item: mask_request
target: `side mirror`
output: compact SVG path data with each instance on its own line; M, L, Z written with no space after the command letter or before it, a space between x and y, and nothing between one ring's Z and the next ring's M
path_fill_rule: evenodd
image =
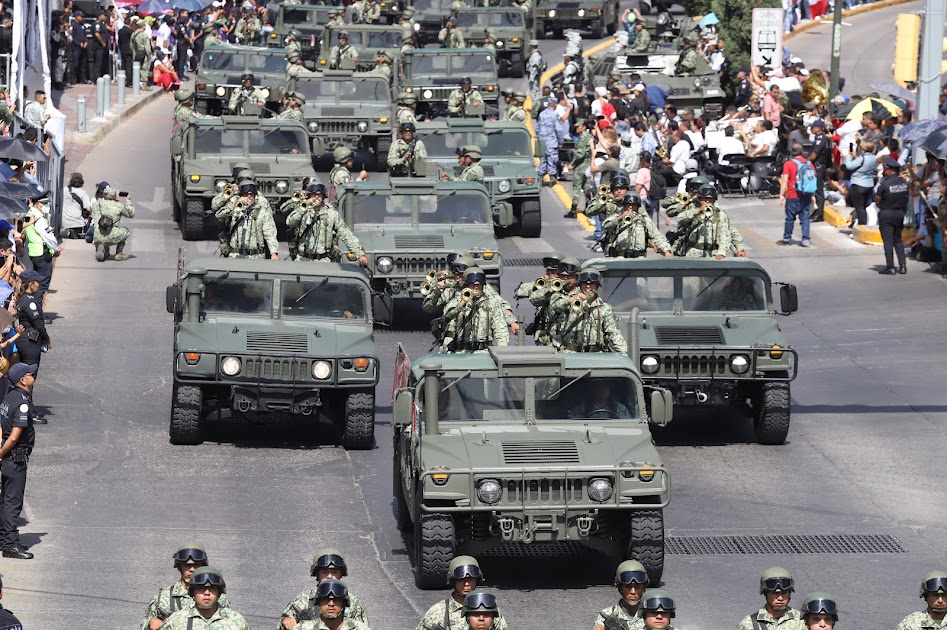
M798 309L798 303L797 290L795 286L790 284L784 284L780 286L780 308L783 314L795 313Z
M498 202L495 206L494 213L496 216L496 224L502 227L508 227L514 224L514 214L512 206L509 202Z
M412 390L408 389L400 389L395 392L393 407L393 425L396 427L404 427L412 424L414 415L414 403Z
M546 146L544 140L536 139L535 143L535 147L534 156L538 158L542 158L545 154L546 150Z
M180 293L178 285L166 286L166 309L169 314L174 314L178 311L179 295Z
M172 156L176 157L182 155L183 151L183 144L181 136L173 136L170 141L170 152Z
M373 294L373 317L374 323L384 326L391 326L393 319L393 297L387 293L378 292Z
M665 426L671 422L673 413L673 403L670 390L661 388L656 388L651 390L650 403L650 423L659 426Z

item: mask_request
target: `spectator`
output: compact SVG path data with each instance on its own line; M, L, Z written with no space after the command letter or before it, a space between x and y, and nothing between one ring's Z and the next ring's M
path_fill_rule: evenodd
M684 136L684 132L677 128L672 134L672 146L668 158L663 160L663 166L658 170L669 186L676 186L687 171L687 161L691 156L691 147Z
M826 193L826 201L834 206L843 207L849 204L849 182L846 180L839 179L839 168L832 166L826 170L826 181L825 185Z
M117 33L117 41L118 53L121 59L122 67L126 74L125 79L126 87L132 87L133 55L131 45L131 37L133 33L133 23L124 21Z
M643 150L640 155L639 160L639 167L636 173L633 184L636 191L647 207L649 215L652 214L652 204L649 198L649 194L652 180L652 171L651 169L652 155L649 151Z
M24 110L23 118L28 124L41 130L49 119L49 116L46 111L46 102L47 98L44 90L37 90L35 93L35 99L27 104Z
M748 141L746 131L742 133L743 140L749 143L750 147L747 154L751 157L766 157L775 155L779 141L778 137L773 129L773 123L769 120L759 120L756 125L755 132L751 140Z
M62 218L62 228L70 239L76 239L83 238L88 228L88 223L91 216L91 208L92 202L89 196L83 189L84 179L81 173L76 172L71 175L63 197Z
M745 156L747 152L746 147L740 138L735 137L735 131L733 125L728 125L724 130L724 137L717 148L718 160L719 165L729 166L729 162L726 158L730 155L738 155Z
M784 107L779 104L780 89L778 85L772 84L769 89L763 96L762 107L762 112L765 119L771 122L774 128L779 128L781 122L781 118Z
M810 247L810 222L809 209L811 205L811 196L797 190L797 181L800 168L807 164L802 145L795 144L790 147L791 158L785 162L780 180L780 190L779 199L785 206L785 218L783 238L776 243L780 245L791 245L795 221L798 216L801 228L801 247Z
M868 226L868 221L866 209L870 202L875 183L875 174L877 166L874 143L866 139L861 142L856 155L844 161L845 168L851 172L850 181L850 196L854 210L849 219L849 226L853 226L857 221L857 225Z
M180 88L180 82L177 74L168 59L165 52L159 49L155 54L155 59L153 63L153 81L155 85L164 88L165 91L174 91Z
M53 268L52 259L61 253L61 249L47 221L44 206L37 198L30 202L29 212L24 216L24 236L27 248L27 254L32 262L34 271L41 277L39 290L36 294L36 299L41 303L44 296L50 285Z

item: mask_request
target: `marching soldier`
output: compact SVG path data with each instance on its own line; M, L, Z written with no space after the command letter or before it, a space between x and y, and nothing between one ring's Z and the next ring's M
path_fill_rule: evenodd
M675 75L679 77L686 77L693 76L697 68L698 56L693 39L685 37L682 41L683 48L675 65Z
M451 6L452 15L447 21L445 27L441 29L438 36L438 40L442 47L449 48L462 48L466 47L465 39L462 33L456 26L456 22L454 5L462 0L454 0Z
M228 606L224 607L219 599L226 593L226 585L223 577L219 570L208 566L203 566L194 571L189 581L188 592L192 600L189 605L171 614L161 627L165 630L191 630L199 628L219 628L229 630L249 630L249 626L243 616Z
M389 150L387 160L389 177L410 177L416 175L416 165L427 158L426 148L423 142L415 138L416 128L414 122L405 122L400 124L399 131L400 138L394 141Z
M611 308L598 293L602 283L601 275L596 271L588 270L579 273L577 287L567 295L561 292L551 297L550 304L553 311L567 317L560 332L554 339L554 345L562 351L581 352L606 352L627 353L627 344L620 330L615 316Z
M333 187L333 198L336 198L340 187L352 181L352 176L350 170L353 166L354 162L354 152L347 147L337 147L333 152L333 157L336 164L330 172L330 181ZM359 181L366 181L369 175L363 168L356 178Z
M588 214L588 204L586 198L586 188L588 184L588 178L586 173L591 163L591 135L588 129L586 120L578 118L575 123L575 130L578 136L574 148L573 157L571 161L573 175L572 198L572 204L570 210L564 214L564 218L575 218L581 203L585 202L587 216Z
M396 119L399 124L408 123L413 123L417 122L415 112L417 105L417 98L414 94L406 92L401 92L397 101L398 105Z
M319 183L311 183L308 187L309 199L296 204L296 208L287 217L287 227L293 231L296 251L293 260L328 262L339 262L341 253L335 242L341 241L363 266L367 264L367 259L359 241L348 227L336 209L325 203L326 187Z
M391 56L384 50L379 50L376 55L376 64L372 70L374 73L383 75L390 85L393 75L391 66L392 60ZM374 6L378 6L376 2Z
M228 107L231 113L238 115L245 115L244 106L249 103L261 108L265 105L266 97L263 91L253 85L255 78L252 73L245 73L241 75L241 86L233 91L229 100Z
M266 257L277 261L279 257L276 228L272 212L266 199L257 193L257 185L251 181L245 181L239 187L239 196L235 196L214 214L227 232L226 239L229 258L245 258L262 259Z
M556 317L551 311L549 302L553 294L565 289L565 280L561 279L559 273L559 266L563 258L561 254L555 253L543 258L543 263L546 273L532 282L524 282L516 289L515 296L518 300L527 297L536 310L533 322L526 328L525 333L533 335L536 345L552 345L552 340L549 332Z
M642 613L643 626L647 630L672 630L670 624L675 615L675 604L672 598L665 591L658 589L651 589L646 591L639 606Z
M338 45L331 47L329 57L329 65L330 69L337 69L341 67L343 61L350 60L357 61L358 57L358 51L348 43L349 36L347 31L339 31L337 37L338 41Z
M686 226L675 242L673 253L677 256L702 258L707 256L723 261L727 250L732 248L738 257L746 257L745 249L742 243L742 238L731 223L725 212L715 204L718 194L715 186L706 183L698 191L698 207L692 210L683 212L677 216L678 223Z
M630 180L625 176L618 175L612 177L609 185L603 184L599 187L599 196L586 206L585 214L590 217L601 216L603 221L618 214L623 210L624 200L630 189Z
M442 181L474 181L482 183L484 180L484 173L482 168L479 164L482 154L480 147L475 145L470 145L462 148L458 161L464 168L459 176L454 176L447 173L442 174Z
M759 627L768 630L803 630L804 626L801 613L789 606L791 595L794 591L794 584L790 572L780 567L771 567L761 574L759 591L765 598L765 606L758 611L743 618L737 626L737 630L754 630Z
M313 589L301 592L284 610L281 616L280 630L291 630L296 627L299 622L303 622L308 619L318 619L320 615L318 606L319 596L319 590L323 582L340 582L342 578L348 575L346 563L340 551L333 549L322 549L316 552L310 570L310 575L317 578L317 586ZM352 592L347 592L348 602L342 614L346 620L358 621L364 628L368 626L367 614L360 600ZM298 628L305 628L301 624Z
M635 560L628 560L619 564L616 570L614 583L621 598L617 604L606 608L599 612L592 626L592 630L603 630L607 627L615 627L615 622L630 629L643 626L643 620L639 605L649 581L645 567L639 562Z
M302 121L306 120L301 110L301 106L305 104L305 97L298 92L291 92L285 96L286 105L283 111L277 117L277 119Z
M347 587L343 582L333 579L326 579L318 585L314 600L315 608L311 617L308 616L295 627L299 630L328 630L332 628L336 630L369 630L367 624L352 618L345 617L345 611L350 607L350 598Z
M505 346L509 344L509 334L506 321L506 316L499 302L484 294L484 287L486 280L486 274L478 267L470 267L464 272L463 288L450 304L445 307L443 318L447 323L440 351L444 353L470 353L485 352L490 345Z
M539 42L535 38L529 41L530 54L526 66L526 70L528 78L529 92L531 98L535 102L539 99L540 93L541 77L546 68L546 65L539 50Z
M523 106L526 99L526 94L520 90L512 93L510 100L510 105L504 114L504 120L508 120L512 121L525 123L528 116Z
M947 572L941 571L935 571L926 575L921 583L920 596L926 603L926 609L909 615L899 623L896 630L936 630L945 627L944 619L947 614Z
M208 557L205 549L202 544L195 542L187 542L179 547L173 555L174 567L180 574L180 579L170 586L161 588L150 602L144 618L140 626L140 630L158 630L167 618L173 613L191 606L193 602L189 592L190 579L197 569L208 566ZM218 603L221 608L229 608L230 604L226 594L222 593L219 598Z
M708 178L701 176L697 176L691 178L686 181L684 193L677 193L669 195L660 201L661 208L665 210L666 216L665 224L670 225L670 219L679 215L684 211L696 208L698 199L697 194L701 186L712 183Z
M641 206L641 199L636 193L628 193L623 198L623 210L620 214L608 216L603 223L603 230L605 234L603 249L607 256L622 258L632 258L645 257L649 245L668 258L672 256L671 246Z
M174 96L176 103L174 114L175 121L182 125L186 125L194 123L202 119L209 118L218 118L215 116L210 116L196 112L193 108L194 106L194 92L184 89L176 91Z
M95 257L98 262L102 262L110 256L110 248L113 244L116 248L115 261L126 261L129 257L122 251L130 234L128 229L119 224L123 217L133 218L135 214L135 208L129 196L125 196L123 201L119 199L118 191L111 187L106 187L103 192L103 198L97 200L92 206L93 243L95 244Z
M465 597L462 613L464 617L467 630L498 630L501 619L497 604L496 598L492 593L484 591L475 591Z
M294 53L301 55L302 51L301 46L301 42L303 38L303 33L297 29L293 28L289 32L285 40L285 54L288 62L291 63L290 56Z
M465 598L477 588L479 582L483 581L483 575L478 561L472 556L456 556L449 564L447 574L447 581L453 590L449 597L436 603L428 609L417 626L417 630L446 630L450 628L462 629L465 623L463 612ZM502 615L498 610L493 630L506 630L508 626Z
M477 114L468 113L468 108L480 107L484 102L479 90L472 89L472 82L470 77L462 77L459 88L452 91L449 96L448 105L448 112L450 116L459 117L474 117L479 115Z

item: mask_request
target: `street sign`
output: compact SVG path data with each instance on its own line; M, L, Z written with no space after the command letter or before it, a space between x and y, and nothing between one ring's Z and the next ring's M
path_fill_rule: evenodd
M783 9L775 8L755 8L752 12L752 30L751 63L755 66L763 65L771 68L782 65L783 13Z

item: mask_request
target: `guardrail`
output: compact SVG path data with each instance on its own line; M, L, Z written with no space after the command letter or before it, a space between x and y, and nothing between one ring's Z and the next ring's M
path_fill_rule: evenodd
M36 177L43 190L48 192L49 223L56 235L60 233L62 222L62 210L64 186L64 178L65 158L53 142L50 142L50 153L48 161L36 163L37 170ZM14 136L30 126L19 114L15 114L12 132Z

